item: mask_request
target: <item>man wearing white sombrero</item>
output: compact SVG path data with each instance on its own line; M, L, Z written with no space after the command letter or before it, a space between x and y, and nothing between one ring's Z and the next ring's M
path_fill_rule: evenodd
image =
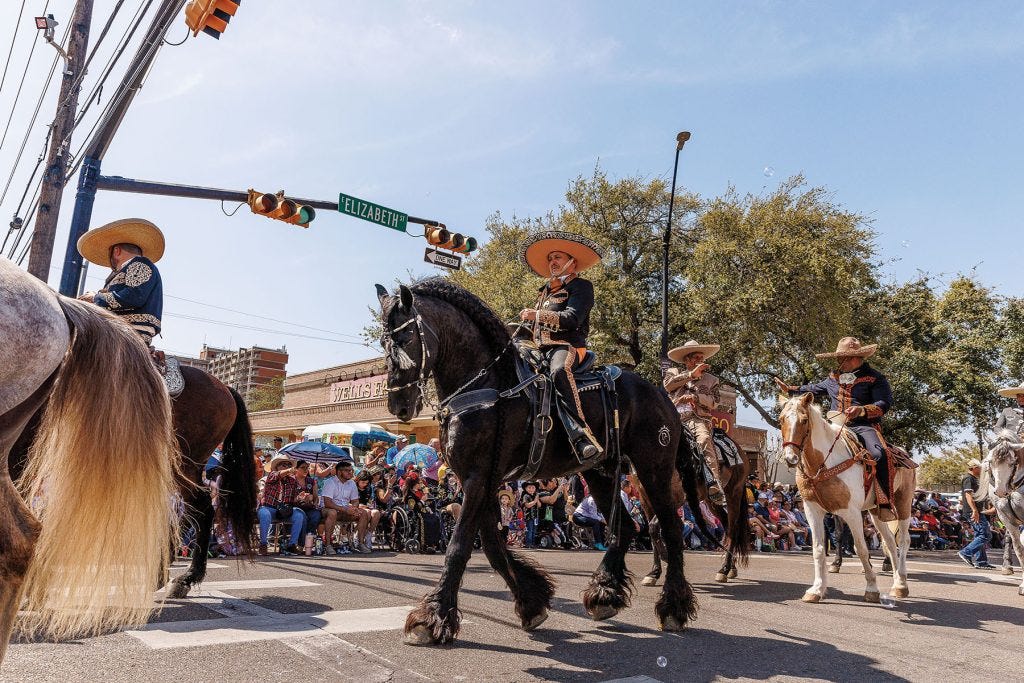
M1024 435L1024 383L1022 385L1000 389L997 393L1001 396L1008 398L1015 399L1016 405L1011 407L1007 407L1002 410L994 426L994 430L998 431L1004 429L1008 429L1018 435Z
M886 377L865 361L877 351L878 344L864 345L856 337L845 337L839 341L835 352L815 354L818 359L835 359L839 365L828 377L821 381L800 386L788 385L778 378L774 379L780 390L787 394L798 393L811 393L818 397L829 397L832 411L846 415L845 426L855 433L875 462L879 462L885 454L885 446L881 431L881 420L894 403L891 388ZM888 495L888 473L884 467L877 467L878 482L884 494Z
M670 367L665 371L664 386L680 415L681 420L695 438L714 479L708 483L708 496L717 504L724 504L724 496L720 483L720 473L717 452L712 436L712 412L720 402L719 379L708 371L709 366L705 361L721 349L718 344L700 344L693 339L669 351L669 358L685 367Z
M581 463L597 457L604 451L586 423L572 371L586 355L590 311L594 305L594 288L591 282L578 275L601 261L601 253L596 243L582 236L562 231L547 231L530 237L523 246L521 256L527 266L546 281L539 291L535 306L520 311L520 319L532 325L534 342L547 357L551 379L560 397L559 412L577 456Z
M130 218L112 222L83 234L77 244L80 254L89 262L112 270L101 290L81 297L121 317L130 324L149 346L160 331L163 300L162 281L155 263L163 256L165 244L164 236L158 227L149 221L139 218Z

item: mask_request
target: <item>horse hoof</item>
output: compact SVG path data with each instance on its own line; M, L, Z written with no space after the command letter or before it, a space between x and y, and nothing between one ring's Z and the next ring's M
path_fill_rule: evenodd
M729 579L733 579L737 578L738 574L738 573L737 569L733 568L728 573L728 577Z
M906 587L893 587L890 592L890 595L894 598L905 598L909 596L909 589Z
M718 572L715 577L715 581L719 583L727 583L729 578L728 573Z
M815 593L807 592L802 596L802 601L808 603L819 603L821 600L821 596Z
M662 630L668 632L676 632L684 630L685 625L673 616L665 616L662 622Z
M182 599L187 597L190 587L186 584L174 582L170 584L168 591L168 599Z
M1019 595L1024 596L1024 586L1020 586L1022 587L1019 587L1018 592Z
M591 618L596 621L602 621L613 617L618 614L618 609L608 605L596 605L590 612Z
M842 565L830 564L828 567L828 573L831 573L836 574L840 572L841 566Z
M404 641L406 645L419 646L431 645L434 643L431 631L424 625L420 624L415 626L406 633Z
M1003 567L1000 573L1003 575L1010 576L1014 574L1012 567Z
M544 609L541 613L533 617L532 619L525 623L523 627L525 631L532 631L538 628L541 624L545 622L549 615L548 609Z
M864 594L864 598L865 602L878 604L880 601L880 593L876 591L869 591Z
M656 586L658 581L658 577L648 576L644 576L641 582L641 585L646 586Z

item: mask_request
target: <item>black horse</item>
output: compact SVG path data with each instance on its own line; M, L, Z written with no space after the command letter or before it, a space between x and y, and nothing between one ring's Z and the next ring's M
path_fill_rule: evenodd
M554 591L551 577L535 563L509 550L498 534L499 505L496 495L502 480L514 476L526 463L532 435L530 404L523 397L508 397L479 409L454 414L442 410L441 438L450 467L460 476L465 494L463 510L447 550L444 568L438 586L410 613L405 624L406 642L418 645L452 642L459 630L458 590L478 532L488 561L509 585L523 629L532 631L546 619ZM377 284L383 319L382 342L387 354L389 411L405 422L417 416L423 407L426 383L433 379L442 409L456 394L486 388L504 391L517 384L512 341L504 324L478 297L446 279L432 278L409 287L401 286L396 297ZM622 449L643 485L659 519L668 520L661 531L668 549L665 585L655 607L662 630L679 631L695 616L697 607L692 589L684 577L682 532L673 485L696 500L697 463L670 400L662 390L632 372L624 372L617 382ZM612 542L583 595L584 606L594 619L608 619L629 603L633 585L624 558L634 532L624 509L612 518L612 505L620 505L614 465L595 468L586 473L590 490L606 519L618 519ZM582 470L563 430L555 428L549 436L539 477L553 477ZM594 434L605 434L604 415L597 392L584 392L583 405Z

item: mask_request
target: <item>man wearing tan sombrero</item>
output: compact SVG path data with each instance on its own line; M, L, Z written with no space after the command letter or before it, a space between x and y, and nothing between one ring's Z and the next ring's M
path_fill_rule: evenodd
M893 402L891 387L886 377L865 361L877 351L878 344L864 345L855 337L845 337L839 341L835 352L815 354L818 359L835 359L839 365L828 377L821 381L800 386L788 385L778 378L774 379L780 390L787 394L798 393L811 393L820 398L827 396L831 403L831 411L844 414L846 418L845 426L855 434L877 464L885 454L885 447L881 431L881 420L891 407ZM877 467L878 481L883 492L888 492L888 473L886 467Z
M724 496L720 482L720 472L717 451L712 438L712 412L720 402L719 379L708 371L709 366L705 361L721 349L718 344L700 344L693 339L667 352L670 359L684 366L667 368L664 378L664 386L680 415L681 420L695 438L714 479L708 483L708 494L714 503L724 504Z
M155 264L163 256L165 244L163 235L159 228L149 221L139 218L130 218L112 222L85 233L78 241L78 251L89 262L112 270L101 290L81 297L121 317L130 324L149 346L161 329L163 295L161 278Z
M586 424L573 372L585 355L589 330L589 314L594 305L594 288L591 282L578 275L601 261L601 253L596 243L582 236L562 231L547 231L533 236L524 243L521 256L525 264L546 282L539 290L535 306L520 311L520 319L532 325L533 342L547 357L551 379L561 399L558 403L560 415L580 463L599 457L603 449Z
M1015 400L1016 405L1011 407L1007 407L1002 410L993 428L996 431L1007 429L1019 435L1024 435L1024 383L1023 385L1001 389L997 393L1001 396Z

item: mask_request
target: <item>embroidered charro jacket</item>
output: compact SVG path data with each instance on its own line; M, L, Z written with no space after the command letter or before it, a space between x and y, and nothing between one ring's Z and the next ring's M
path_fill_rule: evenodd
M693 373L685 368L679 367L671 367L665 372L664 386L681 416L685 418L696 417L707 420L711 419L713 411L720 402L719 378L708 372L704 372L699 379L693 379ZM694 404L690 403L686 398L694 398Z
M1024 409L1017 407L1007 407L1002 410L994 426L995 430L1007 429L1019 435L1024 434Z
M535 308L538 312L533 334L534 341L539 347L569 345L575 348L586 348L589 331L589 316L594 304L594 290L591 282L577 276L570 279L558 289L552 291L550 283L541 288Z
M154 264L148 259L142 256L135 256L127 261L120 269L111 273L102 289L95 294L94 303L109 310L129 323L147 342L160 332L163 300L162 283L159 272Z
M877 427L893 402L892 392L888 381L883 374L865 362L851 373L841 373L835 371L822 381L801 386L793 393L812 393L818 397L826 396L830 399L832 411L842 411L852 406L862 406L865 410L865 414L849 421L849 426L868 425ZM840 383L840 378L844 375L852 375L852 383Z

